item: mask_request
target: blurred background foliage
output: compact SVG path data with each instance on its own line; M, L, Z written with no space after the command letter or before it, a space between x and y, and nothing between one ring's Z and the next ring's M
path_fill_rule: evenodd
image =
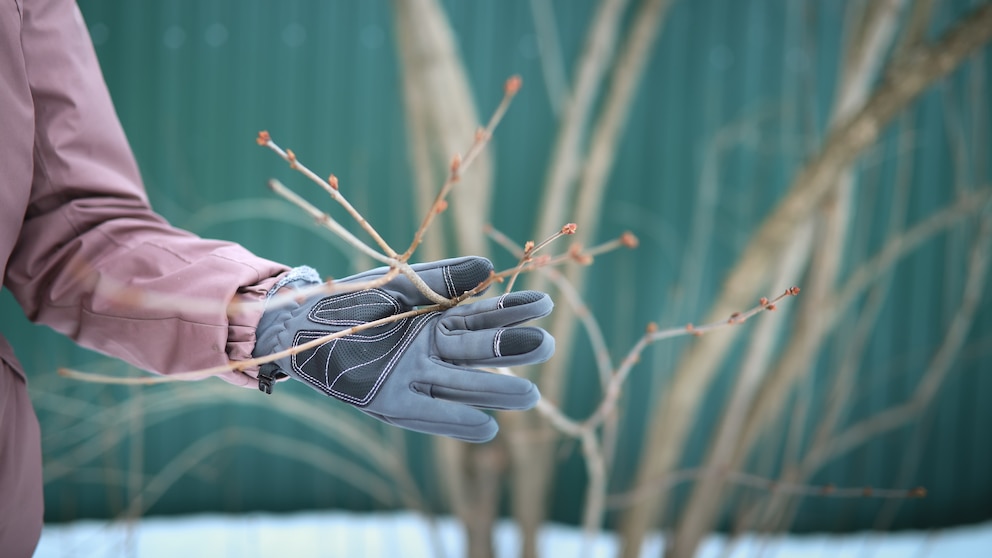
M410 12L385 1L162 0L154 2L79 0L112 96L144 176L153 206L174 224L204 236L237 241L263 257L341 277L370 265L264 188L267 178L276 176L324 207L329 205L274 155L257 147L253 138L263 128L321 174L335 173L349 199L395 245L404 245L419 221L412 137L398 34ZM735 262L805 162L824 144L835 105L846 43L869 2L674 0L666 10L617 140L593 237L577 236L587 246L632 230L641 240L639 249L600 256L585 276L583 292L617 361L652 321L666 326L700 321L708 314ZM299 386L282 384L271 397L214 381L134 389L65 381L54 373L61 366L124 374L126 366L85 351L26 320L5 291L0 299L5 331L26 367L44 434L47 521L140 514L331 508L362 510L414 507L433 512L453 511L435 440L391 430ZM992 518L992 373L992 297L980 282L971 320L936 393L906 421L813 470L803 481L837 486L926 487L922 500L802 498L789 521L764 526L801 531L930 528ZM597 1L442 1L473 106L484 119L500 100L504 79L518 73L525 84L491 143L488 161L458 185L468 196L490 196L490 207L476 224L479 244L502 268L515 260L481 235L487 222L520 242L539 237L543 189L588 30L596 23ZM849 425L911 399L962 306L972 247L989 197L976 196L951 225L934 232L879 279L877 318L863 331L857 328L870 296L858 295L809 360L803 361L774 418L739 462L740 468L773 478L810 448L839 368L856 343L864 343L840 425ZM989 47L984 47L916 100L857 160L846 236L836 251L841 285L893 237L965 196L989 189ZM626 386L608 489L615 496L635 488L653 413L663 404L681 356L696 340L689 338L660 344L647 351ZM735 340L693 416L675 468L703 465L729 401L756 322L723 334ZM586 473L575 441L554 437L540 441L552 454L547 517L566 522L580 521ZM570 416L585 417L601 396L588 342L566 343L568 376L555 400ZM767 491L728 488L713 526L731 530ZM933 4L923 35L936 38L982 2L947 0ZM785 351L801 301L786 301L780 311L757 319L781 321L772 352ZM666 525L676 523L695 486L687 481L668 490ZM764 295L816 280L805 265L774 277ZM633 33L639 1L618 20L620 41ZM458 255L460 244L449 238L434 241L433 255ZM325 429L307 429L301 417L321 417ZM594 117L604 106L602 89L590 103ZM468 148L474 129L468 126L459 145ZM503 513L512 513L503 479ZM445 222L448 237L464 233ZM915 1L898 15L901 26ZM613 508L610 526L624 517Z

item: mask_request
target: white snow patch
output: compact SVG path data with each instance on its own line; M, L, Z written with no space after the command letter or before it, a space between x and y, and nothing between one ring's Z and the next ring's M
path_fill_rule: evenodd
M410 512L365 514L334 512L310 512L290 514L210 515L146 518L132 522L83 521L46 525L34 558L77 558L237 556L243 558L278 556L343 558L458 557L465 555L465 536L457 521L449 517L432 520ZM731 541L720 535L709 536L699 550L700 558L734 558L760 556L764 558L811 557L837 558L942 557L992 557L992 523L982 525L930 532L758 537L750 534ZM619 542L612 533L604 533L587 542L579 529L551 523L542 530L540 542L542 557L577 557L604 558L618 556ZM519 533L512 521L500 521L494 533L498 558L512 558L518 554ZM654 535L645 544L641 555L654 558L660 555L662 538Z

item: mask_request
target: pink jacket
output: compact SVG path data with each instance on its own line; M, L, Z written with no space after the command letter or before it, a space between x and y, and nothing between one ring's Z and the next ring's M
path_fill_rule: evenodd
M31 321L46 324L82 345L126 361L142 369L162 373L193 370L249 358L262 305L232 308L230 301L259 301L286 267L257 257L235 244L203 239L174 228L150 209L135 162L112 105L85 26L76 4L66 0L0 0L0 241L0 265L4 286L11 291ZM20 370L9 345L0 337L0 358L7 367ZM223 378L238 385L257 385L245 373L228 372Z
M235 244L202 239L172 227L150 209L135 162L117 118L79 10L72 0L0 0L0 277L31 320L48 325L85 346L122 359L146 370L165 373L210 367L250 357L265 294L287 268L255 256ZM25 375L9 344L0 335L0 556L31 556L41 531L43 511L40 433L25 386ZM249 373L227 372L221 377L238 385L258 385Z

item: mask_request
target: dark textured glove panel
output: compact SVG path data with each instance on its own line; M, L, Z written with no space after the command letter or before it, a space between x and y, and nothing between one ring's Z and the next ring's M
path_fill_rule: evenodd
M437 313L430 313L382 325L327 342L314 349L302 351L292 357L293 372L312 386L326 394L358 406L364 406L371 401L383 381L395 366L400 357L412 340ZM335 320L327 324L349 327L398 313L398 309L384 316L375 314L379 308L371 305L360 310L368 313L369 318L359 322L345 323L345 320ZM324 336L334 330L301 330L295 334L293 347ZM385 293L374 291L362 291L354 300L390 298ZM330 306L339 303L333 299L323 299L320 303Z

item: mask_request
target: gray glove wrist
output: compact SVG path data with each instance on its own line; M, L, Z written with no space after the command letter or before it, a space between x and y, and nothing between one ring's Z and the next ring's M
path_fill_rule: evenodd
M477 367L513 366L543 362L554 353L554 340L544 329L519 325L549 313L554 305L545 293L522 291L448 309L405 318L339 338L275 362L280 371L324 394L339 399L384 422L413 430L475 442L492 440L499 428L493 418L479 409L522 410L532 408L540 397L536 386L528 380L481 371ZM303 301L266 310L258 326L255 356L270 354L329 334L431 303L406 278L400 276L379 288L335 295L317 295ZM467 257L415 265L414 270L434 290L449 299L471 289L487 278L493 266L485 258ZM386 273L387 268L380 268L338 281L342 283L371 280Z

